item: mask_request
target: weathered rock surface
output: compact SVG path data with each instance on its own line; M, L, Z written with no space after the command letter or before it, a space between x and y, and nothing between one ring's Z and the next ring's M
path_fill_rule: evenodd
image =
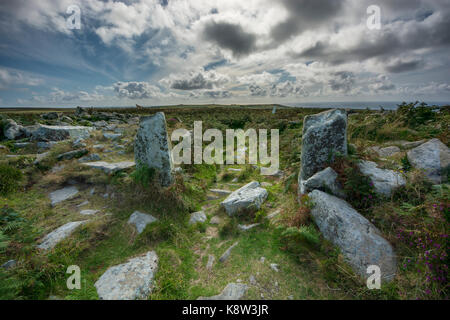
M229 190L217 189L211 189L209 190L212 194L213 193L220 196L226 196L232 193L233 192Z
M311 210L311 214L323 235L328 240L340 248L347 261L352 267L356 273L363 277L367 277L367 267L371 265L376 265L380 267L382 280L392 280L396 272L396 259L394 251L390 244L383 238L379 230L343 200L315 189L309 196L315 205Z
M116 140L122 137L122 134L118 133L105 133L103 134L104 138L112 140Z
M81 138L85 139L90 136L90 131L92 131L92 127L76 126L58 126L40 125L37 129L32 132L32 139L36 141L59 141L68 139L72 138L73 139Z
M54 191L55 192L50 193L50 195L51 205L54 206L59 203L66 200L70 199L77 195L79 191L76 187L72 186L68 187L66 187L62 189Z
M205 222L207 218L204 212L202 211L198 211L200 212L196 212L192 213L190 218L189 223L189 224L193 225L191 224L201 223Z
M103 171L108 174L117 172L118 171L125 170L131 168L135 166L134 162L127 161L115 163L110 163L102 161L95 161L97 162L93 162L83 163L83 165L90 166L88 167L99 169Z
M236 283L229 283L219 295L217 295L209 297L200 297L196 300L238 300L242 298L248 290L248 286L246 284Z
M441 183L446 182L447 178L445 174L442 174L444 170L450 166L450 153L449 148L438 139L432 139L427 142L411 150L407 154L408 160L414 168L422 169L427 177L434 183L440 184Z
M345 198L346 196L341 185L339 183L337 179L338 175L332 168L328 167L328 168L318 172L304 182L304 186L306 193L315 190L315 189L330 193L336 196L341 198Z
M57 156L57 158L59 161L64 160L70 160L74 158L79 158L87 154L88 154L89 151L86 149L82 149L78 150L75 150L64 153Z
M245 209L253 208L258 209L261 207L262 203L267 199L268 193L266 189L260 187L260 183L253 181L244 186L237 190L231 193L221 204L229 216L231 216Z
M5 263L1 265L1 269L2 268L6 270L12 269L13 268L17 265L17 261L15 260L10 260Z
M37 246L38 248L46 250L49 250L55 247L59 242L63 240L69 236L81 225L87 222L85 221L78 221L74 222L70 222L62 226L45 236L42 241L40 245Z
M91 162L100 161L101 159L101 158L98 154L94 153L83 157L79 159L78 158L78 162L82 163Z
M136 227L138 234L142 233L147 225L156 221L157 221L157 219L151 215L137 211L135 211L130 217L128 221L129 224L133 224Z
M239 242L235 242L232 246L229 247L219 259L219 262L223 263L224 262L228 259L230 255L232 250L238 243Z
M206 267L207 270L211 270L214 264L215 260L215 256L210 254L208 257L208 259Z
M104 274L99 278L95 284L99 298L103 300L137 300L146 299L154 287L153 280L158 268L158 257L154 251L151 251L142 256L131 259L127 262L119 265L108 268Z
M81 209L80 214L85 215L93 215L101 211L97 210L89 209L84 209L86 210L82 210Z
M399 147L395 146L384 147L384 148L379 147L376 146L374 147L369 148L370 153L371 152L373 152L378 153L376 154L380 157L386 158L384 157L390 157L401 151Z
M397 188L406 184L405 178L399 173L392 170L382 169L378 168L376 162L366 161L362 160L358 165L360 170L362 174L370 178L370 179L374 185L376 192L387 197L388 197L392 194L393 190Z
M24 130L22 126L17 124L14 120L8 118L5 122L3 129L3 133L6 138L12 140L14 140L24 136Z
M305 117L304 122L302 144L301 163L301 167L298 180L299 190L299 194L306 193L303 183L319 171L323 169L328 161L333 161L335 153L339 152L339 154L347 155L347 113L343 110L336 109Z
M157 170L160 184L164 187L171 185L174 181L172 172L173 168L170 140L169 141L164 113L158 111L154 116L146 117L141 117L140 123L135 142L135 160L137 167L146 166Z

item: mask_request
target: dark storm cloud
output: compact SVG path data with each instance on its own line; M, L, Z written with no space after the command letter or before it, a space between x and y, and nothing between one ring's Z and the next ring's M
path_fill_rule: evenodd
M388 72L394 73L398 73L412 71L418 69L423 65L423 61L420 59L421 60L405 61L398 61L385 67Z
M271 31L271 37L275 43L281 43L287 40L292 36L296 35L306 30L314 28L330 22L330 19L337 15L341 9L345 1L327 0L320 1L314 0L282 0L282 3L289 13L287 20L280 23L273 27Z
M174 80L171 85L171 89L186 90L210 89L214 88L213 87L213 83L212 82L207 80L201 73L198 73L198 74L188 79L184 79Z
M204 39L208 41L216 44L223 49L231 50L234 56L237 57L248 55L256 49L256 35L246 32L240 25L224 22L215 23L213 20L205 25L203 32Z
M355 83L355 76L352 72L342 71L341 72L337 72L333 74L334 78L330 80L329 79L329 84L332 89L332 90L337 91L349 92L352 88Z

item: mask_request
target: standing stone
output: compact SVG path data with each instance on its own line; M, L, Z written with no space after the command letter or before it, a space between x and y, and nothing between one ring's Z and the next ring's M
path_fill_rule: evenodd
M165 117L164 113L159 112L152 116L144 117L140 117L140 123L135 142L135 160L137 168L144 166L156 169L158 173L158 178L161 186L166 187L172 184L174 181L172 173L173 167L170 142L167 131Z
M301 161L301 167L299 175L299 194L304 194L306 191L304 186L304 182L319 171L324 169L329 161L333 161L335 153L338 152L343 155L347 155L347 116L345 110L335 109L327 111L318 114L306 116L304 120Z
M99 298L103 300L139 300L147 298L154 286L153 280L157 271L158 263L158 257L154 251L150 251L142 256L131 259L127 262L119 265L108 268L105 273L101 276L95 284Z
M380 267L382 279L389 281L394 278L396 271L396 259L394 251L390 244L382 237L381 232L347 203L343 200L318 190L315 190L308 194L315 206L311 209L311 214L323 235L328 240L339 247L345 258L356 273L363 277L368 277L367 271L367 267L371 265L375 265Z
M423 170L428 179L435 183L439 184L447 181L447 178L444 172L450 165L450 151L448 147L438 139L431 139L431 140L411 150L407 154L408 160L413 167Z

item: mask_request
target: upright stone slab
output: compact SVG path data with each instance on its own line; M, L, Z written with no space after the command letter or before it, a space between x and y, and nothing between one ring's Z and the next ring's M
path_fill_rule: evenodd
M334 109L328 111L322 112L318 114L306 116L304 120L302 143L301 166L299 177L299 194L306 193L304 182L318 172L324 169L328 161L333 159L336 152L347 155L347 115L345 110Z
M167 131L165 116L161 111L152 116L144 117L140 117L140 123L135 142L135 160L137 168L145 166L156 169L161 186L166 187L172 184L174 180L172 175L173 165L171 155L171 146Z

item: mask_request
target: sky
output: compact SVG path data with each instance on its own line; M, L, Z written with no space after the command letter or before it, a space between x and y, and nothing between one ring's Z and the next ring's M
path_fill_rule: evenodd
M355 101L433 101L450 102L450 0L444 0L154 0L126 0L122 1L90 0L0 0L0 107L61 106L114 106L190 104L218 103L223 104L291 103Z

